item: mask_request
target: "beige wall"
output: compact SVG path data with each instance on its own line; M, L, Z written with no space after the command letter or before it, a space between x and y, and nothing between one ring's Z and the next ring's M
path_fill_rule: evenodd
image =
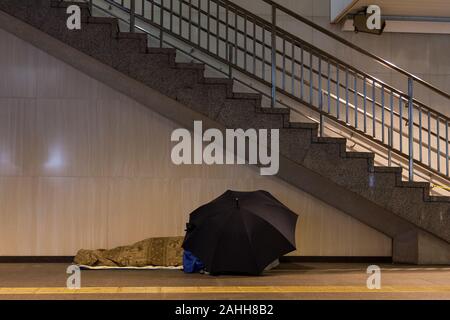
M170 135L176 125L135 102L0 29L0 255L74 255L79 248L111 247L136 241L153 236L182 235L188 213L203 203L219 195L227 188L241 190L266 189L300 215L297 233L298 255L365 255L391 256L391 239L368 227L307 194L275 178L262 178L255 168L240 166L173 166L170 160Z

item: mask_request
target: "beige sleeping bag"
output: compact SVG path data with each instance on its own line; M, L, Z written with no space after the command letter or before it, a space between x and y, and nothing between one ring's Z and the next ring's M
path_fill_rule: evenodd
M183 242L184 237L160 237L158 238L150 238L128 246L123 246L108 250L103 249L93 250L79 250L74 260L75 264L95 267L99 266L114 267L141 267L150 266L173 267L182 266L183 250L181 246Z

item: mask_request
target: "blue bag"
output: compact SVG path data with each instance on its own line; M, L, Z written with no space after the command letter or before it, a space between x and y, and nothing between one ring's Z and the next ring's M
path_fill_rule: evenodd
M185 273L195 273L199 272L204 269L204 264L196 257L189 251L185 250L183 256L183 268Z

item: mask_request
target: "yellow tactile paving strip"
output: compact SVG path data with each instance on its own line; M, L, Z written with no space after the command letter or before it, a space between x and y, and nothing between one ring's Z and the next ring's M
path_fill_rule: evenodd
M198 286L194 287L86 287L78 289L70 289L63 287L39 287L31 288L22 287L0 288L0 295L39 295L78 294L197 294L220 293L232 294L255 293L415 293L419 293L423 292L432 293L450 293L450 286L384 286L380 289L371 290L365 287L359 286L225 286L221 287L217 286Z

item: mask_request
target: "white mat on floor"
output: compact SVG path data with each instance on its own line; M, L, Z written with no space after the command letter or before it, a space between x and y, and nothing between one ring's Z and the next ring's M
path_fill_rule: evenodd
M121 270L183 270L183 266L147 266L141 267L129 266L125 267L111 266L96 266L78 265L81 269L98 270L116 270L114 269Z

